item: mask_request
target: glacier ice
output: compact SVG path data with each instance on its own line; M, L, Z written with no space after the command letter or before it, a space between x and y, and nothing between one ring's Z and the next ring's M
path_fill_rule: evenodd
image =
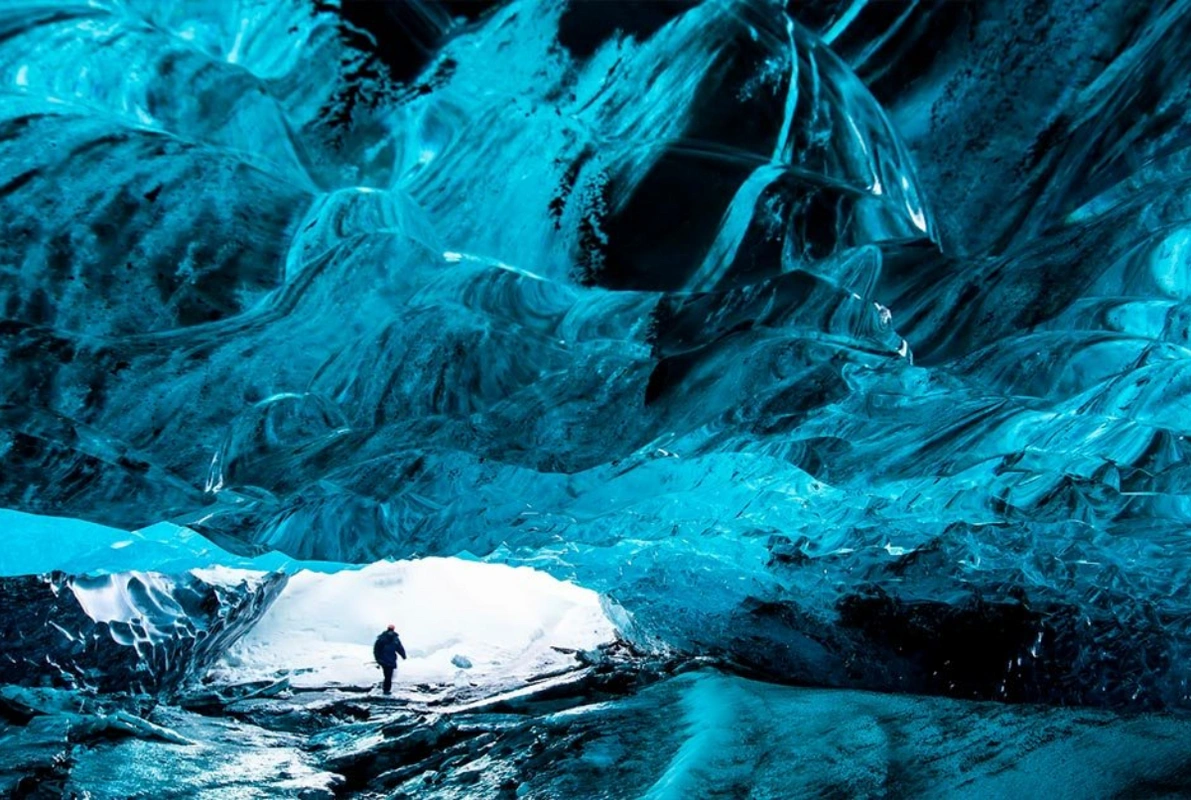
M579 705L535 718L501 713L448 715L431 725L402 719L389 722L383 743L368 753L383 770L369 788L380 793L414 793L436 798L508 796L646 798L653 800L687 797L1053 797L1176 796L1185 782L1177 776L1187 756L1186 720L1140 715L1127 722L1098 711L1063 709L1042 713L1032 707L980 705L979 715L960 701L778 686L696 671L650 687L633 697ZM366 768L363 755L335 742L328 762L346 774L348 788ZM496 760L486 754L504 746L522 751L522 759ZM540 725L551 733L534 741Z
M217 566L260 572L295 572L299 570L335 572L360 566L341 562L326 562L297 559L275 552L254 556L247 556L229 552L189 529L168 523L161 523L140 530L128 531L73 519L28 514L0 509L0 530L5 532L5 546L0 549L0 576L13 576L61 571L65 573L97 575L119 572L152 572L174 574ZM45 545L52 540L53 548Z
M160 704L139 721L69 693L0 691L0 708L17 720L0 726L0 790L38 790L49 796L87 793L103 800L133 796L304 797L416 795L437 798L524 796L634 798L743 796L960 797L1060 796L1064 797L1175 796L1186 786L1187 720L1163 715L1118 716L1102 710L1059 709L780 686L704 670L687 672L629 693L615 681L626 676L605 664L582 681L555 682L536 696L501 696L475 706L372 712L350 698L276 701L272 712L262 703L240 702L231 720ZM300 735L314 723L314 736Z
M79 576L55 573L0 578L5 607L0 619L0 635L4 640L3 675L5 683L75 687L92 691L147 693L168 696L185 684L200 678L221 655L261 617L285 586L288 576L283 573L255 573L219 567L174 575L135 572Z
M0 9L0 459L0 506L136 531L167 523L242 559L270 557L350 564L449 554L538 568L601 593L634 643L705 656L765 679L993 699L1158 709L1189 706L1188 356L1187 15L1184 3L999 0L983 4L736 0L650 4L512 0L471 4L159 0L46 3L11 0Z
M77 693L50 689L4 689L0 689L0 705L8 724L0 728L0 791L12 797L57 797L86 796L102 800L140 796L269 797L329 797L342 779L315 766L298 749L298 737L280 732L257 730L233 720L210 719L162 705L145 714L150 720Z

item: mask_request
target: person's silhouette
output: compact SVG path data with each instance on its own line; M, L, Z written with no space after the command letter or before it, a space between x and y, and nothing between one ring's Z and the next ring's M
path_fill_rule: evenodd
M392 679L397 666L397 655L406 660L406 653L399 637L395 630L395 625L391 624L378 636L374 645L374 658L376 662L382 669L384 677L383 686L383 692L386 696L391 694Z

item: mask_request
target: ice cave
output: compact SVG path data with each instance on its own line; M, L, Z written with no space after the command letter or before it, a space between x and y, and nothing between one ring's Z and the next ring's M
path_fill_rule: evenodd
M0 794L16 798L923 798L1189 798L1191 793L1191 164L1191 2L1125 0L0 0ZM381 691L374 639L391 623L405 643L392 694Z

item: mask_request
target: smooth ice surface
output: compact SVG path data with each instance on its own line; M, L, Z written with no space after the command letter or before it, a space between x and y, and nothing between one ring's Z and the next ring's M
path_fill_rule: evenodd
M294 574L272 607L243 639L233 646L212 673L218 681L239 682L273 678L288 672L291 686L370 685L380 679L372 657L372 642L388 623L396 624L409 658L399 662L397 684L433 683L491 684L515 681L575 663L571 655L554 651L552 647L587 650L612 639L615 632L594 593L529 569L434 558L411 562L379 563L354 571L325 574L304 571ZM463 670L451 662L456 655L466 658L473 666Z
M44 573L56 570L74 574L99 574L132 570L176 573L217 566L259 571L296 570L335 571L354 568L358 565L293 559L278 552L249 557L230 552L188 529L166 522L135 531L127 531L74 519L41 516L0 509L0 528L5 544L0 549L0 576Z
M771 678L980 698L1152 708L1191 707L1191 401L1191 179L1188 2L992 0L968 3L717 0L665 3L494 0L482 3L133 0L106 2L8 0L0 19L0 506L136 530L178 524L231 552L347 563L457 554L539 568L607 595L634 640L712 654Z

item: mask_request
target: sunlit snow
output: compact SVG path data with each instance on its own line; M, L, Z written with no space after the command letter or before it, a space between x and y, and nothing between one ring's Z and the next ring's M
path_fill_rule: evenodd
M381 562L361 569L330 574L303 571L292 576L286 589L253 630L231 649L218 676L227 680L255 680L290 671L292 685L367 684L380 679L371 654L372 642L388 623L395 624L410 658L399 664L398 683L489 682L526 677L573 663L573 657L551 648L590 649L612 638L615 631L601 609L597 594L533 570L439 558L408 562ZM472 662L472 668L463 671L450 662L457 654Z

